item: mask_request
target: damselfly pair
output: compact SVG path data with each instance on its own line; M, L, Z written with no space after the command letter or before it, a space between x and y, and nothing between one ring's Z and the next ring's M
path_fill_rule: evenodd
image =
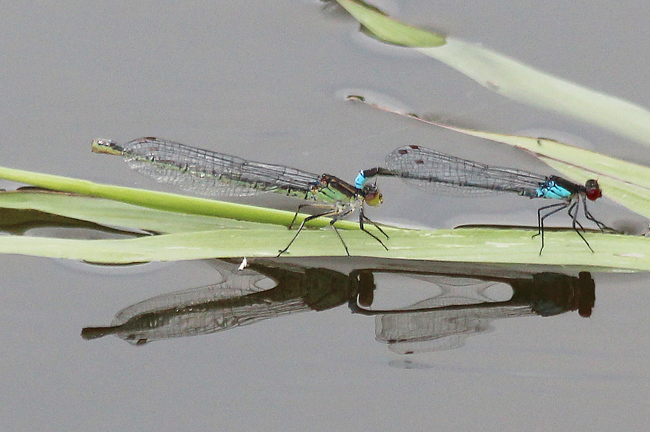
M594 201L601 197L602 193L596 180L589 180L582 186L556 176L544 176L520 170L488 166L447 155L419 146L407 146L399 148L386 157L386 166L361 171L352 185L334 176L327 174L318 175L285 166L250 161L220 153L191 147L159 138L146 137L134 140L122 146L110 140L99 139L92 142L93 152L122 155L134 170L186 190L208 196L244 196L266 192L273 192L310 201L300 205L289 228L293 226L299 211L305 207L322 208L326 211L306 217L287 246L279 252L278 256L286 252L309 221L321 217L332 217L331 224L349 256L348 248L334 223L359 209L359 227L388 250L382 240L364 227L364 222L372 223L384 237L389 238L384 231L364 214L364 204L375 206L382 202L382 195L372 180L378 177L399 177L414 185L455 191L484 192L511 192L525 197L554 199L562 201L538 209L538 234L542 241L540 255L544 247L544 222L547 217L567 208L572 221L572 226L593 253L593 250L582 234L583 227L577 219L581 205L587 219L593 222L602 230L608 227L595 219L587 209L587 199Z

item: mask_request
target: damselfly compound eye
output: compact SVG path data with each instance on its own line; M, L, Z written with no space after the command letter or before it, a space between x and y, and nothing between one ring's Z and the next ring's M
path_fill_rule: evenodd
M383 202L383 198L382 194L378 191L374 192L365 193L364 200L368 205L372 206L376 206L379 205Z
M586 194L587 198L592 201L594 201L599 198L602 197L602 193L601 189L600 189L597 181L592 179L593 180L588 180L585 185L586 189L587 189Z

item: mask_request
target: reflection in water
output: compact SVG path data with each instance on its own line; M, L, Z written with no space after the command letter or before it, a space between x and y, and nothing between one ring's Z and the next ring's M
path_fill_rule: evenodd
M110 238L118 239L125 238L130 238L152 234L152 232L136 229L109 227L96 223L29 208L21 208L1 207L0 212L0 236L4 233L15 235L38 236L61 238L77 238L81 239ZM44 197L60 195L74 195L31 186L18 187L15 192L0 190L3 197L8 199L10 205L12 196L20 198L27 197L32 194L36 197ZM39 204L44 205L45 200Z
M392 351L403 354L459 348L467 337L492 330L491 321L498 319L537 315L546 317L577 310L581 317L590 317L595 300L595 283L588 272L581 272L577 278L555 273L538 273L529 278L486 278L476 277L472 280L444 275L436 275L429 280L440 288L440 294L401 309L385 310L370 310L353 303L351 307L354 312L376 316L376 339L387 344ZM506 301L493 301L487 293L494 286L503 282L512 288L512 297Z
M130 238L148 234L136 230L130 231L122 229L107 227L94 223L48 213L37 210L27 209L0 208L0 233L6 233L14 235L39 235L62 238L79 238L83 239L94 238Z
M404 354L461 347L467 337L491 330L491 320L536 315L547 317L574 310L584 317L590 316L595 300L595 286L590 274L582 271L577 278L556 273L518 274L508 277L508 270L486 271L481 275L474 268L468 276L468 264L395 262L381 268L354 270L348 274L325 268L317 268L272 260L260 260L239 271L237 262L215 261L215 265L223 280L217 284L157 296L126 308L119 312L110 326L83 328L83 339L93 339L112 334L135 345L141 345L155 340L208 334L280 316L309 310L322 311L346 304L356 313L375 316L377 340L388 344L392 351ZM398 293L398 298L404 298L414 282L417 292L427 292L424 298L405 307L372 309L375 293ZM508 300L494 300L493 289L496 285L509 287ZM376 285L377 276L388 276L392 283Z
M330 309L345 304L359 293L373 289L372 280L367 281L364 275L347 275L333 270L289 265L252 264L243 270L238 270L238 264L224 261L215 261L215 265L223 277L223 281L216 284L157 296L126 308L118 313L111 326L85 328L82 332L83 339L93 339L109 334L113 334L135 345L140 345L154 340L207 334L257 322L262 320L309 310L320 311ZM369 305L363 302L364 294L359 294L362 303ZM369 288L363 286L369 283Z

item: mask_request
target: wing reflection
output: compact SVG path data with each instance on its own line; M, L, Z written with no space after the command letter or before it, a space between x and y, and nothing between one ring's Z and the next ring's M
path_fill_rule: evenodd
M387 344L392 351L404 354L461 347L467 337L490 331L492 320L535 315L547 317L574 310L584 317L590 316L595 300L595 285L590 273L584 272L575 277L554 273L528 274L522 271L510 272L501 268L487 269L466 264L404 261L396 260L384 261L376 268L364 268L346 272L278 261L259 259L243 270L238 270L238 262L215 260L215 267L222 277L220 283L157 296L128 307L119 312L110 326L83 328L83 339L94 339L107 335L114 335L134 345L140 345L156 340L208 334L254 323L271 318L306 311L321 311L347 304L354 313L375 316L377 340ZM394 296L387 308L373 309L372 304L382 303L384 293ZM418 299L400 307L395 304L416 292ZM505 297L503 287L508 288Z
M464 279L462 284L457 276L437 275L431 277L427 282L439 288L439 293L435 296L403 308L390 310L377 310L365 309L354 302L349 305L354 312L375 316L376 339L389 345L390 350L400 354L409 354L428 351L436 351L461 347L469 336L492 331L492 320L537 315L546 317L577 310L581 317L590 317L595 301L595 284L589 272L581 272L577 278L557 273L535 273L529 278L484 278ZM504 283L512 289L512 297L506 301L494 301L487 293L494 287Z
M279 266L252 264L244 270L238 270L238 264L225 261L216 261L215 266L223 278L222 282L208 286L170 293L155 297L128 307L119 312L109 327L85 327L81 334L84 339L93 339L112 334L138 346L155 340L208 334L229 329L288 314L311 310L321 311L345 304L359 292L359 283L364 281L329 269L292 266Z

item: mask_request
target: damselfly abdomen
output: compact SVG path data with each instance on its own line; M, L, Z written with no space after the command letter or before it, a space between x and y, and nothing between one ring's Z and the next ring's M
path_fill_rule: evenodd
M591 179L583 186L557 176L544 176L522 170L490 166L444 154L421 146L411 145L398 148L386 157L386 168L380 167L362 171L358 174L355 184L357 188L364 187L371 178L378 176L398 177L413 185L418 187L457 194L468 193L510 192L531 198L548 198L562 201L538 208L538 233L541 237L540 256L544 247L544 222L547 217L567 208L572 221L572 226L593 253L593 250L581 232L585 230L577 218L581 206L585 217L596 224L601 231L609 228L592 216L587 207L587 200L595 201L603 195L596 180Z
M99 153L104 153L122 156L132 169L149 176L160 182L167 183L185 190L209 197L228 197L253 195L259 193L272 192L313 202L299 205L298 211L305 207L319 207L326 211L304 218L291 242L278 254L285 253L298 236L308 221L322 217L332 217L331 224L349 256L348 248L334 223L358 209L360 228L387 249L383 242L376 236L365 229L364 222L372 223L384 236L388 237L381 228L364 215L364 204L375 206L382 202L382 195L373 184L357 188L334 176L327 174L319 175L281 165L250 161L234 156L192 147L160 138L144 137L120 145L111 140L99 139L92 141L92 151ZM289 228L291 228L298 215L297 211Z

